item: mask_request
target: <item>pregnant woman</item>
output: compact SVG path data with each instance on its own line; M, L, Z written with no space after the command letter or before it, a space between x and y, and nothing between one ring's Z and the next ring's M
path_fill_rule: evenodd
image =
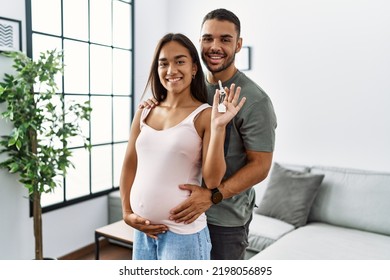
M225 172L224 143L226 126L242 107L246 99L238 101L240 88L231 87L223 103L226 107L226 112L222 113L218 112L219 90L215 94L213 107L207 104L207 95L205 81L196 47L185 35L169 33L160 40L156 48L145 92L149 89L160 105L153 109L138 109L134 117L122 169L120 188L124 221L135 229L133 249L133 259L142 260L170 260L210 259L211 243L204 213L191 224L179 223L169 220L170 210L185 200L191 194L178 188L180 184L188 184L201 185L203 179L205 187L212 189L219 185Z

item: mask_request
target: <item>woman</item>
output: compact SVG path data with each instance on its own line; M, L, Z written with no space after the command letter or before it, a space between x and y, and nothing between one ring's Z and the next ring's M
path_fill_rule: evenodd
M211 246L209 234L204 213L191 224L178 223L169 220L170 210L188 197L189 193L179 189L179 184L201 184L202 177L207 188L212 189L219 185L225 172L226 167L223 148L226 126L244 104L245 98L238 103L240 88L233 95L234 87L224 103L227 108L226 113L219 113L217 107L219 92L215 93L213 109L208 105L205 81L196 47L184 34L169 34L164 36L159 42L156 48L146 88L150 88L155 99L161 104L155 109L139 109L134 117L121 174L120 188L124 221L135 229L133 249L133 259L209 259Z

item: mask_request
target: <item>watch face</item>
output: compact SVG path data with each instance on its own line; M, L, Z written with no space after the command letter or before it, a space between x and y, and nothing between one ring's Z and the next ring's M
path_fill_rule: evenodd
M222 201L223 197L221 193L217 190L218 191L213 192L212 197L212 202L215 204L217 204Z

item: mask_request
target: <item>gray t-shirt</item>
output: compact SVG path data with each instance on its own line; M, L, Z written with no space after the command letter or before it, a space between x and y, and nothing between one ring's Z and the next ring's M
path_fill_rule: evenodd
M276 117L272 103L268 95L254 82L243 73L238 71L230 80L223 83L223 87L229 87L233 83L241 88L240 98L246 97L246 101L244 105L236 116L232 121L230 126L227 130L225 145L228 143L226 157L227 168L224 179L231 177L234 173L246 164L246 150L265 152L273 152L275 144L275 131L277 123ZM213 205L206 213L208 223L215 225L231 227L244 225L250 219L255 203L255 192L252 187L244 192L223 201L217 205ZM212 104L215 91L218 87L218 84L211 84L206 81L208 93L208 103Z

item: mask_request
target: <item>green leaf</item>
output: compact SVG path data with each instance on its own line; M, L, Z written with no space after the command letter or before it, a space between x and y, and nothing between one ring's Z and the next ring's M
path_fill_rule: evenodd
M13 137L11 138L10 138L8 142L8 146L12 146L15 145L15 144L17 140L17 138Z
M22 143L19 138L16 142L16 147L19 151L22 146Z
M8 165L10 173L14 173L18 171L20 167L18 163L17 162L13 162Z

